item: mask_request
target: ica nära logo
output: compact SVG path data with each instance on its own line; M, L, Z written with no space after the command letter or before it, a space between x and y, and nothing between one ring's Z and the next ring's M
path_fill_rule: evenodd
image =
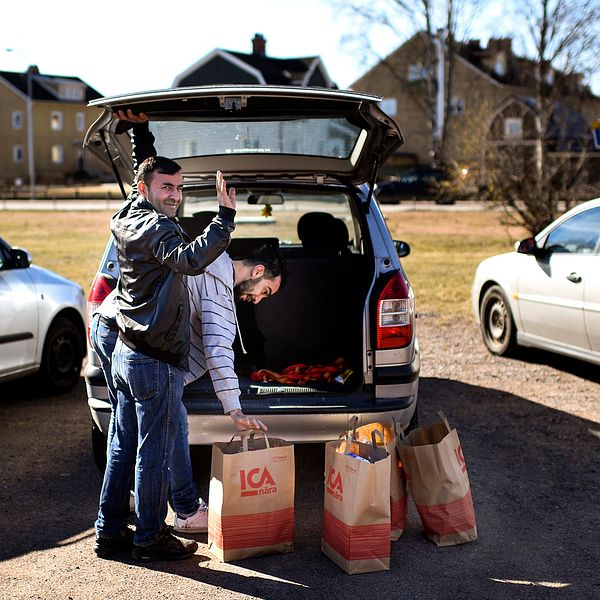
M276 484L272 476L265 466L262 470L258 467L248 470L240 470L240 482L241 496L249 496L271 494L277 492Z
M462 471L463 472L467 471L466 462L463 453L461 444L458 447L453 450L455 454Z
M326 490L328 494L340 501L343 499L343 486L342 482L341 473L337 471L331 466L327 475L326 486Z

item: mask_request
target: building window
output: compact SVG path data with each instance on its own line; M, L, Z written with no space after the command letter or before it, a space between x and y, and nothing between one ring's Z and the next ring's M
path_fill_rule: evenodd
M389 116L393 117L397 115L397 98L384 98L379 104L381 109Z
M408 81L418 81L426 79L426 70L424 66L420 63L409 64L408 71Z
M13 129L22 129L23 125L23 112L21 111L13 111L12 116L12 125Z
M57 131L62 130L63 126L63 116L61 111L51 111L50 116L50 126L52 130Z
M449 107L449 111L450 115L454 115L455 116L459 115L463 115L465 111L465 103L463 98L457 96L453 96L450 100Z
M521 118L505 118L504 123L504 137L508 139L520 139L523 137L522 120Z
M83 85L77 84L61 84L58 90L59 94L62 99L83 101L85 98L85 89Z
M64 161L64 155L63 146L59 144L51 146L51 160L52 164L62 164Z
M85 129L85 115L83 112L80 112L76 113L76 130L79 132L83 132Z
M13 148L13 162L18 164L23 162L24 156L23 146L21 145L14 145Z
M494 65L493 69L496 75L500 77L504 77L506 74L506 66L505 59L500 57L498 57Z

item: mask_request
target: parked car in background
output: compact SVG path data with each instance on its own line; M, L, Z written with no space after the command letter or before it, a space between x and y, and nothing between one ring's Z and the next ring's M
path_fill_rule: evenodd
M31 264L31 258L26 250L12 247L0 237L0 382L37 373L43 391L50 393L62 393L72 388L79 380L85 348L85 297L81 286L50 271Z
M600 365L600 236L600 198L579 205L564 214L537 235L519 242L515 251L486 259L477 267L472 290L472 308L475 318L480 325L485 344L492 354L509 355L519 346L536 347Z
M450 180L450 176L444 169L424 167L418 167L402 173L397 179L391 179L379 183L376 192L377 198L380 204L397 204L404 200L432 200L439 204L453 204L455 200L450 194L446 193L443 183Z
M158 154L174 158L184 169L184 199L177 218L192 237L201 233L216 211L214 179L217 168L226 174L228 185L237 188L236 228L228 252L232 258L241 258L251 249L265 243L278 247L287 262L288 282L276 295L258 304L240 303L237 316L246 353L234 347L243 411L266 422L270 435L296 442L315 442L336 439L356 414L362 423L393 417L406 429L416 422L420 353L415 328L414 295L399 258L409 253L408 244L392 241L379 206L368 190L373 183L373 156L388 157L403 141L398 125L378 107L379 97L352 92L294 87L246 86L212 86L167 90L99 99L90 103L105 110L86 136L86 145L103 153L107 148L123 178L130 182L133 176L129 135L119 132L113 111L129 109L147 114ZM185 387L184 402L188 411L190 444L205 445L231 437L231 423L216 397L208 375ZM96 460L101 466L110 412L105 383L96 354L89 348L85 377L93 423L92 436ZM340 358L347 368L335 381L299 385L258 381L250 375L263 368L278 372L295 363L330 365ZM111 237L88 297L90 313L114 287L119 273L115 250Z

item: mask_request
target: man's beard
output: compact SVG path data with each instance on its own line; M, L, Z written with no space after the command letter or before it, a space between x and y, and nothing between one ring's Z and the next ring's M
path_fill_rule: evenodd
M243 281L234 287L234 295L235 301L240 301L241 296L245 294L250 293L254 290L255 286L264 278L262 276L256 279L252 279ZM248 298L247 302L252 302L252 298Z

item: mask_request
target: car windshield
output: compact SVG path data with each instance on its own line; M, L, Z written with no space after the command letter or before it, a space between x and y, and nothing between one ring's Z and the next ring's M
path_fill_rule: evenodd
M303 215L312 213L304 222L310 221L314 226L315 235L323 235L325 245L339 234L340 221L344 224L348 235L347 248L354 253L363 253L359 221L353 209L352 199L345 193L333 192L286 190L263 192L238 188L237 202L236 227L233 238L250 238L265 237L278 238L280 246L292 246L302 243L298 230L298 224ZM191 218L205 219L207 224L216 211L216 198L213 191L189 191L185 192L182 216L184 221ZM326 219L333 217L336 221L334 234ZM268 200L273 200L274 204L269 204Z
M307 118L303 119L247 121L248 120L220 122L168 121L152 121L152 131L156 139L155 145L159 154L179 159L197 156L210 156L228 154L285 154L346 159L358 156L366 138L366 132L342 118Z

